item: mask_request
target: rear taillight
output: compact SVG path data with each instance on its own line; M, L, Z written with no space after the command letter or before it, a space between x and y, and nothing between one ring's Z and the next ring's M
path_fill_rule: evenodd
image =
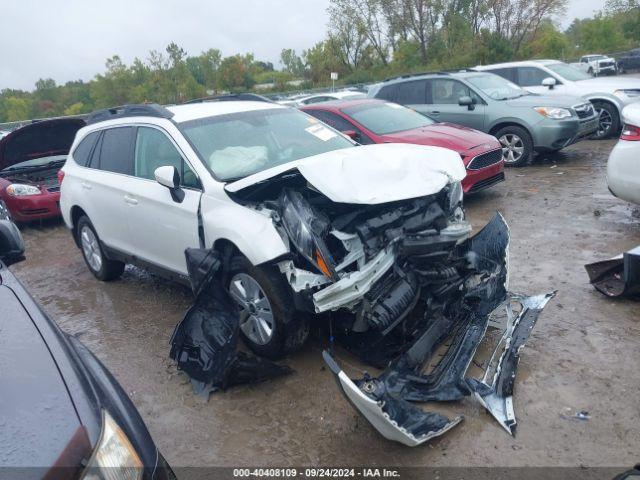
M630 124L624 124L620 137L620 139L630 141L640 141L640 127L635 126Z
M65 175L65 173L63 170L59 170L57 173L57 176L59 185L62 185L63 180Z

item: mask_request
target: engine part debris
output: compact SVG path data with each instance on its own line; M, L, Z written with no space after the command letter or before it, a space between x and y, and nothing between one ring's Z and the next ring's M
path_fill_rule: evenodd
M585 265L591 284L599 291L605 295L611 297L619 297L640 296L640 246L638 246L617 257L607 260Z
M188 374L195 392L207 398L214 391L245 383L256 383L291 373L290 368L237 350L239 330L239 317L236 309L216 275L222 265L216 250L194 249L187 249L185 253L192 289L197 298L194 305L189 309L181 322L176 326L171 339L170 357L177 361L179 369Z

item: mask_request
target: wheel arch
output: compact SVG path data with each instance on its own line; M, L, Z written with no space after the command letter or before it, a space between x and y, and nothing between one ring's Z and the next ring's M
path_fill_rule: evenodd
M527 131L532 138L534 138L529 127L522 123L511 120L503 121L499 122L492 126L490 128L488 133L494 136L500 129L511 126L518 127L523 129Z
M76 230L79 219L83 216L88 216L84 210L80 206L74 205L70 211L71 224L72 230L72 235L75 242L78 247L80 247L80 245Z

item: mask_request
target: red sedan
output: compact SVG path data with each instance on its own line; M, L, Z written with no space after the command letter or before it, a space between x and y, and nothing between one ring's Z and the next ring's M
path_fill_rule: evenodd
M388 143L408 143L444 147L460 153L468 174L462 182L464 193L472 193L489 187L504 180L504 163L500 144L495 137L473 129L453 124L439 123L413 110L396 104L373 99L352 100L328 102L306 106L301 110L342 132L361 144Z
M77 131L85 125L84 120L77 118L59 118L34 122L11 132L0 140L0 199L5 202L14 220L20 222L26 222L60 216L59 200L60 196L60 187L57 175L64 163Z

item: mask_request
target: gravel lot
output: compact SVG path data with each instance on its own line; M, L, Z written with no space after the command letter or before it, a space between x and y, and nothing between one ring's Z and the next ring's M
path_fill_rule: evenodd
M471 398L447 407L447 411L465 414L465 421L442 438L413 450L384 440L346 404L319 356L325 340L314 338L302 351L286 361L297 373L285 378L256 386L241 387L213 395L207 403L194 395L188 382L168 358L170 335L192 300L189 290L129 266L120 282L100 283L91 276L65 227L59 222L24 227L28 260L11 268L62 329L79 337L103 361L130 394L161 450L173 466L365 465L428 466L631 466L639 460L640 310L638 301L607 299L589 286L583 264L607 258L640 244L640 209L610 196L605 183L606 158L615 141L585 141L551 157L538 158L532 167L508 170L506 182L467 200L468 216L477 230L500 210L511 226L511 290L534 294L556 289L560 291L543 312L522 356L515 394L518 435L513 439ZM354 376L364 367L340 350L337 356ZM584 409L592 416L587 422L569 418Z

